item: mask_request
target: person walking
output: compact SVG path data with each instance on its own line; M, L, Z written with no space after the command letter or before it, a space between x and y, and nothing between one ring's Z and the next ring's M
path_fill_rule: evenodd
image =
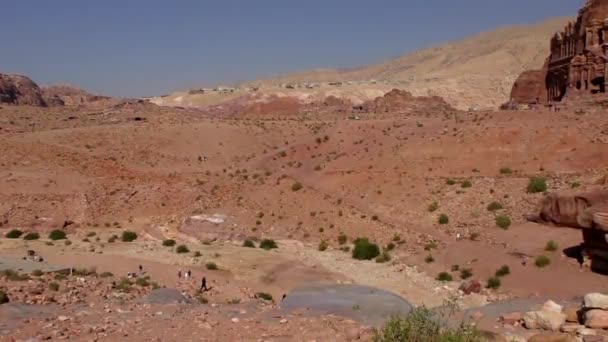
M182 271L183 270L179 269L178 274L178 280L181 280L182 275Z
M209 291L208 286L207 288L206 277L203 276L201 283L201 291Z

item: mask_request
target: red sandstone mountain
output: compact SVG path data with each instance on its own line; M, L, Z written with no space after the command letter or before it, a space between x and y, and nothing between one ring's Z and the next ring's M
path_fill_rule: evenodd
M8 74L0 74L0 103L7 103L21 105L46 106L47 104L43 97L42 91L38 85L28 77L22 75Z

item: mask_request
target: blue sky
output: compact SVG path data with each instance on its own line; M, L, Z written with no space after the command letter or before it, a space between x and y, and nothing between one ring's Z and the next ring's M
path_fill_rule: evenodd
M575 16L583 0L276 0L145 0L36 0L0 0L1 15L0 30L4 36L0 53L0 72L25 73L41 84L62 83L74 84L95 92L116 96L135 96L158 95L183 88L233 82L322 67L348 68L377 62L425 47L505 25L531 23L555 16Z

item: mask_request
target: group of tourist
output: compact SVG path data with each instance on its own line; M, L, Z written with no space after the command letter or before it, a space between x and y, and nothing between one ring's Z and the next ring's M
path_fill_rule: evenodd
M179 269L178 274L178 281L181 281L182 277L188 282L191 277L192 279L192 272L193 271L189 270L184 273L181 269ZM206 278L207 277L203 276L201 282L200 290L205 292L211 290L207 286Z

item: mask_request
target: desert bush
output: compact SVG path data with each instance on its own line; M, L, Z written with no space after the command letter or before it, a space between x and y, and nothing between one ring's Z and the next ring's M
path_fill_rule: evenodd
M200 257L203 255L199 252L201 251L197 251L192 255L195 257Z
M178 245L176 249L176 253L181 254L185 253L189 253L190 252L189 248L185 245Z
M468 268L467 268L460 270L460 278L464 280L472 277L473 275L472 269Z
M118 236L117 235L113 235L109 238L108 239L108 243L114 243L118 238Z
M496 277L502 277L506 276L510 274L510 268L506 265L504 265L496 271L495 274Z
M43 275L44 274L41 270L37 269L32 271L32 276L39 277Z
M243 242L243 247L250 248L256 248L255 243L251 240L248 239Z
M535 260L535 265L540 268L543 268L551 264L551 259L548 257L544 255L540 255L542 256L538 256Z
M527 192L530 193L538 193L547 191L548 188L546 183L546 179L542 177L531 177L529 181L527 188Z
M135 284L141 287L146 287L150 286L149 277L145 277L141 278L137 278L135 282Z
M85 235L88 237L92 237L96 236L96 232L90 232Z
M434 257L431 255L427 255L429 256L425 257L425 262L427 263L431 263L435 261Z
M0 271L0 276L5 278L8 281L24 281L31 280L29 276L25 274L21 274L11 269L8 269L1 272Z
M5 237L11 239L17 239L23 235L23 233L21 230L17 229L12 229L12 230L7 233L6 233Z
M456 183L456 181L455 180L450 178L451 179L447 179L446 182L446 184L452 186L450 185L455 185Z
M449 219L448 215L445 214L441 214L438 219L438 223L442 225L444 225L449 223Z
M114 273L108 272L104 272L99 275L102 278L107 278L115 276L112 274Z
M374 330L373 342L482 342L481 335L475 327L464 322L456 326L442 324L438 317L428 309L424 307L413 309L407 316L393 316L381 327Z
M572 182L571 185L572 188L577 188L581 186L581 183L579 182Z
M438 210L439 206L437 202L436 201L432 203L428 206L428 211L431 212L436 212L434 211Z
M324 240L320 242L318 246L318 250L321 251L326 251L328 247L328 243Z
M501 282L500 278L496 277L490 277L487 282L486 287L490 289L497 289L501 286Z
M446 282L454 280L451 274L447 272L442 272L438 274L436 278L439 281Z
M207 263L206 264L206 269L209 270L218 270L218 266L213 262L209 262Z
M293 184L291 188L292 190L292 191L296 192L302 189L303 187L303 185L301 183L297 182Z
M265 250L269 250L278 248L278 246L276 242L274 240L270 239L265 239L261 241L259 247Z
M495 211L503 209L503 205L501 203L494 201L487 206L487 210L490 211Z
M117 284L115 288L119 291L124 292L130 292L132 288L133 283L127 278L121 278L121 279Z
M509 216L505 215L501 215L497 217L496 217L495 221L497 226L500 228L505 230L509 228L511 224L511 220Z
M72 271L72 275L77 276L83 277L88 276L96 276L97 274L96 268L94 267L90 267L92 268L79 268L75 269Z
M64 240L67 238L67 234L62 230L57 229L52 231L49 234L49 239L54 240Z
M256 292L256 297L260 298L267 301L273 301L273 296L271 294L263 292L258 292L257 294Z
M390 254L386 251L384 251L381 255L377 256L375 260L376 263L383 263L387 262L391 260L391 258Z
M390 244L389 242L385 248L386 251L391 251L396 247L394 243L390 242Z
M370 242L368 238L359 238L354 241L354 246L352 254L352 258L359 260L370 260L376 258L380 253L380 248L375 244Z
M343 233L341 233L338 237L338 242L341 246L342 245L346 243L348 239L346 235Z
M471 188L472 186L472 182L470 180L466 180L462 182L461 185L462 188Z
M54 275L53 279L60 281L63 280L67 279L67 276L66 275L61 273L58 273Z
M456 272L460 270L460 266L456 264L457 265L452 265L451 270L452 272Z
M471 233L470 237L469 237L471 241L477 241L479 239L480 235L478 232L474 232L472 233Z
M558 250L559 249L559 245L554 241L552 240L546 243L545 251L553 252Z
M3 304L9 303L10 301L9 297L8 296L5 291L1 290L0 291L0 305Z
M65 246L69 246L73 244L72 243L70 240L64 240L64 244Z
M504 167L500 169L500 174L507 175L512 174L513 172L511 168L507 167Z
M168 247L172 247L176 245L176 241L172 239L165 239L167 240L163 240L162 245Z
M52 283L49 283L49 288L51 291L55 291L55 292L59 290L60 287L58 283L54 282L50 282Z
M428 251L435 249L439 246L438 245L436 241L430 241L426 243L424 247L425 250Z
M131 242L137 239L138 235L134 232L130 231L124 231L122 234L122 241L125 242Z
M29 232L31 233L27 233L23 238L25 240L38 240L40 237L39 233L35 232Z

